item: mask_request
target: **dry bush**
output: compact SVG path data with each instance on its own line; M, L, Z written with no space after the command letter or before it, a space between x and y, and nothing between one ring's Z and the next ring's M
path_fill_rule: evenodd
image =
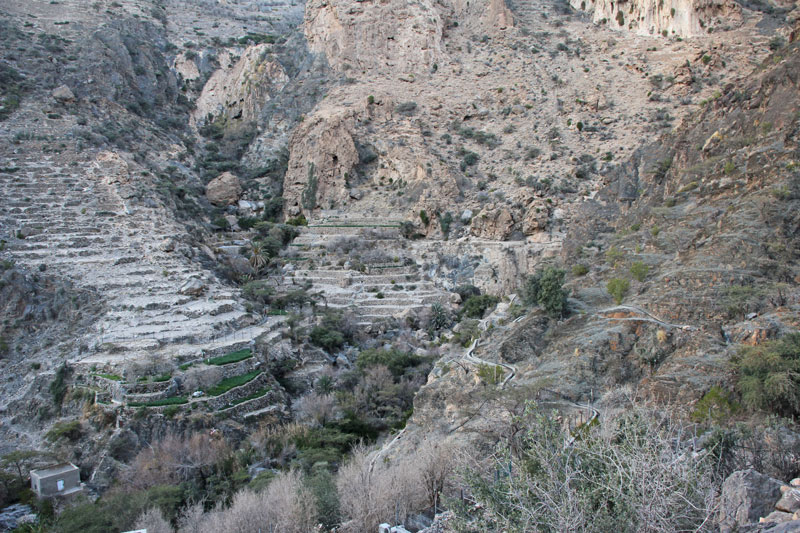
M299 421L315 426L323 426L328 422L334 420L337 414L337 406L335 398L333 394L321 394L313 392L298 400L295 406L296 416Z
M707 455L694 455L689 444L691 435L680 422L660 417L657 412L634 408L618 416L600 418L599 423L571 432L552 414L533 407L526 411L526 431L517 454L502 450L488 463L475 463L463 478L478 505L458 508L461 526L477 530L622 532L647 531L660 532L712 530L712 519L715 513L717 487L713 473L713 463Z
M280 425L263 425L250 437L250 441L254 449L259 450L263 456L273 459L281 466L287 466L296 453L296 447L295 443L297 439L307 435L309 428L303 424L295 423Z
M422 479L419 466L414 457L387 462L379 458L372 460L367 448L363 446L356 446L353 451L349 461L339 469L337 480L342 516L346 520L341 529L344 533L358 533L377 530L377 526L396 514L405 519L411 512L426 508L425 490L422 485Z
M183 390L190 392L200 390L204 391L215 385L222 380L224 371L219 367L192 367L185 372L182 383Z
M123 374L128 381L135 382L139 377L157 376L165 374L170 374L174 371L175 367L174 363L170 360L150 355L143 361L139 360L128 363L123 370Z
M136 522L135 529L145 530L149 533L173 533L173 529L169 523L164 517L160 509L156 508L151 508L143 513Z
M213 437L205 433L195 433L185 437L172 434L141 451L136 457L126 475L126 486L135 489L146 489L153 486L175 484L193 479L196 476L207 477L211 472L215 464L231 452L223 439Z
M181 527L180 533L208 532L213 531L231 533L252 533L258 531L266 533L307 533L316 529L314 496L303 486L301 474L296 471L280 473L266 489L260 492L245 490L238 492L228 508L218 508L210 512L201 514L195 509L190 509L180 520Z

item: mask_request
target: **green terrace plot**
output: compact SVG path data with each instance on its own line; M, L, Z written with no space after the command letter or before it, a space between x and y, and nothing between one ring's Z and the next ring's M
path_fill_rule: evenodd
M210 396L219 396L227 392L233 388L243 385L251 381L263 372L260 370L256 370L249 373L224 379L206 392Z
M241 361L252 357L252 352L248 347L219 357L211 358L206 360L206 364L220 366Z
M95 376L101 377L107 379L115 381L123 381L123 377L120 376L115 374L103 374L99 373L97 374L92 374Z
M233 401L228 404L220 409L221 410L228 409L245 402L262 397L269 393L271 389L270 387L266 387L256 391L251 394Z
M128 405L130 407L156 407L172 405L179 405L188 403L189 401L187 397L171 397L145 402L129 402Z

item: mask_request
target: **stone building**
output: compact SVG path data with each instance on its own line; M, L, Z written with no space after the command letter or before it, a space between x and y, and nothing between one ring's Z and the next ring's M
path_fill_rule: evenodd
M80 480L80 472L78 468L71 463L64 463L42 469L34 470L30 472L32 490L40 497L66 496L78 493L82 491L83 486Z

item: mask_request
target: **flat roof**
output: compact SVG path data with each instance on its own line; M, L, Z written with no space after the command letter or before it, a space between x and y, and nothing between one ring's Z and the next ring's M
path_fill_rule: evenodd
M40 477L49 477L58 475L73 471L79 469L71 463L63 463L61 464L55 465L42 469L33 470L30 472L32 475L36 475Z

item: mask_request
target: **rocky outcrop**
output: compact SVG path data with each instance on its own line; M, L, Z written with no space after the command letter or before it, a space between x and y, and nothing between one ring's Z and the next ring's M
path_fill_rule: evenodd
M288 170L284 180L284 192L286 214L293 216L303 211L309 216L319 205L327 208L334 204L339 204L350 196L347 185L348 178L359 161L359 156L353 137L354 115L349 111L323 110L297 128L292 137Z
M239 121L242 125L259 119L261 108L270 102L272 93L279 91L288 83L289 78L283 68L271 53L271 44L261 44L248 47L235 63L229 53L222 54L220 61L221 67L210 77L197 101L193 116L195 123L199 124L211 117Z
M354 2L347 0L312 0L306 4L305 33L312 51L325 54L333 68L344 73L351 69L358 72L374 69L387 69L399 74L413 75L431 68L442 56L442 20L434 2L427 0L412 3L404 0L391 0L383 2Z
M476 236L482 238L496 240L507 240L513 230L515 221L510 209L503 207L495 209L488 208L483 210L471 220L471 233Z
M759 473L752 469L732 473L725 481L722 488L719 516L719 522L722 531L734 531L737 527L752 523L767 515L772 511L776 501L780 498L782 482Z
M206 187L206 197L212 204L220 206L231 205L237 203L242 193L242 187L238 178L230 172L224 172L210 182Z
M667 2L660 0L625 0L616 2L612 0L570 0L570 4L576 9L591 12L594 23L605 23L609 28L630 30L641 35L656 35L690 37L709 32L718 27L741 24L741 7L731 0L671 0Z

